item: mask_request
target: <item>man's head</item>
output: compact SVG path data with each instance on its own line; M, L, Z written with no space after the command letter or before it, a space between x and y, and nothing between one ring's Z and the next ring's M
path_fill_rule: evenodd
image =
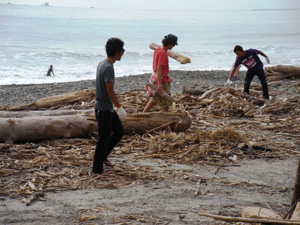
M233 52L238 56L236 57L241 57L245 55L245 53L243 49L240 45L236 45L234 48Z
M166 35L162 41L163 46L166 47L170 45L172 45L171 49L174 46L179 44L177 42L178 40L177 36L176 36L172 34L167 34L169 35Z
M105 49L106 47L106 52L108 57L112 57L119 56L119 59L116 60L120 60L120 59L125 51L124 47L124 43L121 39L117 38L111 38L106 42Z

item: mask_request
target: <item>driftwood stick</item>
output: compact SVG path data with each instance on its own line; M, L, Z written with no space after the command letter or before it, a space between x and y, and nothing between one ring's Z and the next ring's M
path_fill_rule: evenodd
M237 217L223 216L216 215L201 213L199 213L199 216L203 216L212 218L216 220L229 221L240 222L253 223L272 224L278 224L291 225L300 224L300 221L281 220L275 219L268 219L250 218Z
M26 206L28 206L33 202L36 200L37 200L38 197L44 197L44 192L35 192L37 193L33 193L26 201Z
M299 160L296 176L295 181L293 194L291 202L291 206L294 206L295 209L295 203L299 201L300 199L300 160ZM289 217L290 219L293 213L294 209L292 209L291 214L290 212Z
M150 133L163 127L168 126L173 123L174 123L174 121L170 121L172 122L169 122L157 127L150 130L146 131L146 133Z
M147 158L151 158L154 157L152 158L158 157L167 156L171 155L180 154L184 152L186 152L186 150L182 151L176 152L161 154L155 154L143 156L137 156L133 158L138 159Z
M172 50L169 50L167 51L168 55L169 56L182 64L191 63L191 62L190 58L189 58L178 53ZM155 43L151 43L149 46L150 49L155 50L158 46L159 48L159 45Z
M162 94L159 95L173 102L175 101L169 94L164 91L163 90ZM145 84L155 91L157 90L157 86L154 84L148 82L148 83Z

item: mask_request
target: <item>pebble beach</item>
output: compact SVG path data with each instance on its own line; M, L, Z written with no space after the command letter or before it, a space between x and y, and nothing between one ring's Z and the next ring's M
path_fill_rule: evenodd
M63 83L30 84L18 85L0 85L0 106L7 106L5 105L17 106L30 103L42 98L78 91L86 89L91 89L95 88L95 80L84 80L80 81ZM178 93L178 94L182 93L182 88L185 86L191 86L214 87L222 85L226 82L230 71L223 70L201 71L192 71L174 70L169 72L172 78L171 89L172 94ZM145 90L145 85L150 76L150 72L145 74L135 75L120 77L116 77L115 88L116 93L120 93L126 91ZM240 71L241 80L243 80L245 75L245 71Z

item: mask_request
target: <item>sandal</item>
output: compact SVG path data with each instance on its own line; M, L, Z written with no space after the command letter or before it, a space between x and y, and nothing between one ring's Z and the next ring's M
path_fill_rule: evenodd
M104 164L111 167L114 167L114 164L107 160L103 162L105 163Z

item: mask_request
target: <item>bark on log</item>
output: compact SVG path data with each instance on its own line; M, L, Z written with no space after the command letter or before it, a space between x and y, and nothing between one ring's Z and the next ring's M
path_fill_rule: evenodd
M174 132L183 132L189 128L191 123L191 120L187 112L183 113L165 112L154 112L150 113L145 113L129 114L123 124L126 133L136 132L140 134L157 128L165 130L170 130Z
M191 62L190 58L189 58L178 53L172 50L169 50L167 51L168 55L169 56L182 64L191 63ZM151 43L149 46L150 49L155 50L158 46L159 48L159 45L155 43Z
M97 125L93 110L87 110L84 112L78 110L76 115L46 116L29 116L21 118L0 118L0 142L10 143L19 142L36 141L49 139L70 138L83 138L91 136L95 132L97 132ZM133 132L138 133L143 133L155 129L169 129L175 132L182 132L189 128L191 123L188 113L179 113L166 112L162 113L146 113L128 114L126 120L122 121L125 133L129 134Z

